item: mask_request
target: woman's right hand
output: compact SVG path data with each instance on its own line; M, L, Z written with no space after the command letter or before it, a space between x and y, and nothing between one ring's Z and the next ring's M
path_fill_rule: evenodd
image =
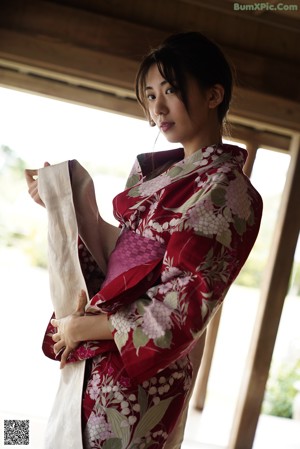
M25 169L25 176L28 187L28 192L34 201L38 204L44 207L46 207L45 206L39 195L38 188L38 170L36 169ZM43 167L49 166L51 165L47 162L45 162Z

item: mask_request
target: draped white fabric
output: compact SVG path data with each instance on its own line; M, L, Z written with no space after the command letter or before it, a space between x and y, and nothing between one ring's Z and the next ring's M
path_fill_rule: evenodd
M68 161L63 163L40 169L38 175L39 194L46 206L48 214L48 264L51 296L56 317L60 318L69 314L75 310L79 292L86 287L79 263L77 246L78 232L75 212L73 204L72 191L69 174ZM82 393L85 365L85 360L74 364L68 364L61 372L60 384L49 420L46 433L45 449L82 449L81 408ZM56 367L59 369L59 362Z

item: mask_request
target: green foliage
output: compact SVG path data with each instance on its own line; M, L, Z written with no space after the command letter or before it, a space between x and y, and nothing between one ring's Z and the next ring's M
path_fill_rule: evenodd
M25 161L16 154L12 149L3 144L0 148L0 193L0 207L1 211L0 224L0 246L5 247L14 247L20 250L27 255L32 264L44 268L47 262L46 247L46 232L38 214L32 214L30 206L39 213L38 208L33 205L27 193L27 187L24 175L24 170L26 166Z
M300 295L300 262L294 262L294 264L291 276L290 284L291 289L295 295Z
M288 418L292 418L292 413L293 401L297 393L295 386L296 381L300 381L300 359L292 366L288 366L284 365L280 367L276 373L271 374L268 381L263 404L262 407L262 411L264 414Z
M266 261L261 259L262 258L256 257L254 253L253 256L248 259L236 280L236 284L239 285L252 288L256 288L260 286L263 278Z
M26 166L25 161L21 158L9 147L5 145L1 145L0 150L0 158L1 162L0 171L2 177L4 173L9 172L10 176L16 179L16 178L20 179L24 177L24 170Z

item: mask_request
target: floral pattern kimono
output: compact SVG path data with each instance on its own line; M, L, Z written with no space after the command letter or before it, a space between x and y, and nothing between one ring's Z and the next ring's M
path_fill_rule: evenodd
M242 170L247 152L236 146L223 144L204 148L184 159L183 149L143 154L138 156L124 191L115 197L113 203L115 216L120 223L121 233L110 259L105 280L84 244L80 241L79 250L82 269L89 287L90 299L86 313L107 313L114 341L84 342L71 355L69 363L87 359L85 381L83 388L82 413L84 448L121 449L162 449L179 416L191 383L192 370L189 355L245 262L258 234L262 210L262 199ZM44 352L54 358L51 336L54 330L50 324L44 342Z

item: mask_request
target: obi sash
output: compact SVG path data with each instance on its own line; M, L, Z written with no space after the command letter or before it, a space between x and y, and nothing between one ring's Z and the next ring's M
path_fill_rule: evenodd
M158 241L147 238L125 228L117 241L116 246L110 256L105 280L102 285L102 288L106 286L120 275L133 268L138 267L156 260L162 258L165 252L165 246Z
M91 300L87 307L87 311L94 312L99 309L105 313L113 313L119 308L133 302L141 296L159 280L161 265L166 248L165 245L155 240L144 237L132 231L125 228L117 240L115 248L112 252L109 259L106 277L99 291Z

